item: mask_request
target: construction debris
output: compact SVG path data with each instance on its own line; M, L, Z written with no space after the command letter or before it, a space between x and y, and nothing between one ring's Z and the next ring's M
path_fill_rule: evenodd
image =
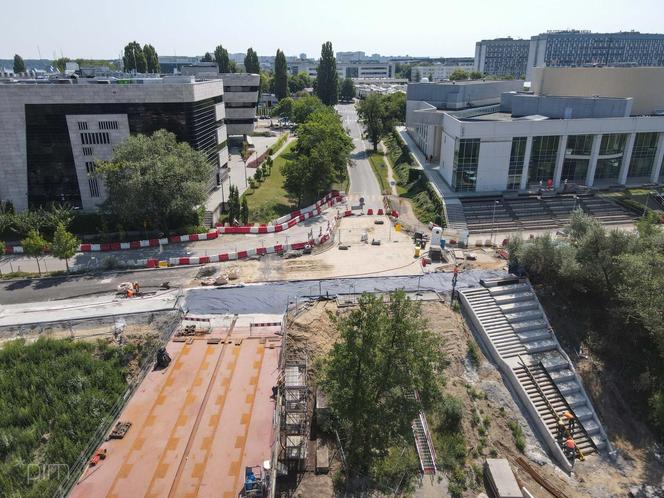
M126 434L132 425L132 422L126 422L118 421L108 437L108 439L123 439Z

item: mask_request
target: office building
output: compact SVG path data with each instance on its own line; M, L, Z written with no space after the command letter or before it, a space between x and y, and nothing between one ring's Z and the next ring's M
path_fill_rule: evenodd
M227 129L228 136L247 135L253 132L255 127L258 98L258 93L260 85L260 75L256 74L240 73L226 73L221 75L223 82L224 88L225 110L226 114L225 121Z
M474 58L458 58L447 60L443 62L426 65L418 65L411 68L411 81L417 81L422 78L427 78L429 82L438 82L448 80L450 75L457 70L462 70L468 72L474 71Z
M244 73L219 73L217 63L212 63L201 62L193 64L182 66L182 73L186 75L193 75L198 79L204 80L211 79L222 79L224 87L225 116L225 122L228 136L246 135L252 133L255 127L258 96L258 92L260 84L260 75Z
M365 79L370 78L393 78L395 73L395 63L391 62L387 62L365 61L366 62L352 62L344 63L336 62L337 74L340 79L349 78L361 78ZM317 71L318 63L314 62L297 60L299 61L288 62L288 68L289 74L293 75L304 73L313 78L317 77Z
M494 82L477 82L464 85L438 84L411 84L408 89L407 128L416 143L438 168L439 173L452 190L465 193L479 192L532 191L547 185L557 188L569 183L598 188L626 185L632 186L663 182L662 165L664 154L664 95L660 90L664 84L664 68L641 68L605 67L601 68L537 68L533 70L532 92L519 92L518 88L503 89ZM462 103L455 92L451 86L465 89Z
M366 56L364 51L349 51L345 52L336 52L335 56L337 63L342 63L357 62L365 60Z
M664 34L646 34L633 31L612 33L593 33L589 31L569 30L547 32L533 36L529 40L506 38L481 41L476 43L475 58L475 69L486 74L501 76L525 77L530 81L533 67L573 67L598 65L619 66L664 66Z
M203 153L214 167L208 186L211 193L222 180L228 160L223 88L222 81L196 81L193 77L171 76L161 78L91 79L66 78L45 80L12 80L0 85L0 200L10 200L17 210L63 201L84 210L93 210L107 197L103 183L95 172L95 160L110 160L114 147L133 134L150 134L162 128L174 133L179 141L184 141Z
M530 44L530 40L518 39L514 39L509 37L490 40L483 40L476 43L474 60L475 70L487 75L496 76L512 76L515 78L523 78L527 72L527 67Z

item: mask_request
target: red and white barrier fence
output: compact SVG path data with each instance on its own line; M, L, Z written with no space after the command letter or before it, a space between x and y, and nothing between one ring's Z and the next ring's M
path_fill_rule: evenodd
M273 246L256 248L207 256L193 256L169 258L168 262L170 266L195 265L201 265L205 264L240 260L255 256L261 256L271 254L277 254L293 250L302 250L308 245L320 245L330 240L332 234L336 226L336 219L329 223L325 231L318 236L310 240L288 244L278 244ZM146 266L156 268L159 264L159 260L155 259L150 259L146 260Z
M277 326L281 327L282 323L283 322L260 322L256 323L250 323L250 327L272 327Z
M301 222L318 215L327 207L332 207L337 203L343 201L343 195L336 191L332 191L322 199L310 206L290 213L279 218L267 224L239 226L234 227L217 225L219 233L228 234L253 234L276 233L289 229Z
M327 207L331 207L344 200L344 196L337 191L333 191L314 204L304 209L295 211L276 220L270 224L235 227L218 227L205 233L182 235L174 235L167 238L156 238L126 242L104 243L95 244L85 243L79 245L78 252L101 252L138 249L180 243L210 240L216 239L220 233L251 234L277 233L289 229L301 222L318 215ZM24 254L22 246L14 246L6 245L4 254Z

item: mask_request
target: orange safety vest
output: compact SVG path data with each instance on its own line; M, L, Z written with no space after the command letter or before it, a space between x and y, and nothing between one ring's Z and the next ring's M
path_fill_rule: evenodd
M568 449L574 449L576 446L574 440L570 438L570 439L567 440L565 444Z
M563 413L563 417L567 418L566 419L570 420L574 419L574 415L568 411L567 411Z

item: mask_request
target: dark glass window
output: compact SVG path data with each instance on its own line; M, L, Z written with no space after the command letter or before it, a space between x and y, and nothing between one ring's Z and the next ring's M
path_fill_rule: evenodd
M454 190L458 192L463 191L475 191L476 189L480 144L480 139L457 139L455 146L452 183Z
M626 134L604 134L602 138L599 155L602 156L606 155L623 154L627 136Z
M529 166L529 183L534 184L539 184L540 182L544 184L553 179L557 155L558 147L560 136L538 136L533 138L533 143Z
M652 170L656 153L658 137L658 133L652 132L648 133L638 133L636 134L628 172L628 177L648 177Z
M523 165L525 157L525 152L527 140L527 137L513 137L509 165L507 189L510 190L519 190L521 181Z
M595 179L618 179L620 169L622 161L621 157L616 158L606 159L598 159L595 174Z
M589 156L591 155L593 140L594 135L572 135L567 137L566 155L585 155Z

